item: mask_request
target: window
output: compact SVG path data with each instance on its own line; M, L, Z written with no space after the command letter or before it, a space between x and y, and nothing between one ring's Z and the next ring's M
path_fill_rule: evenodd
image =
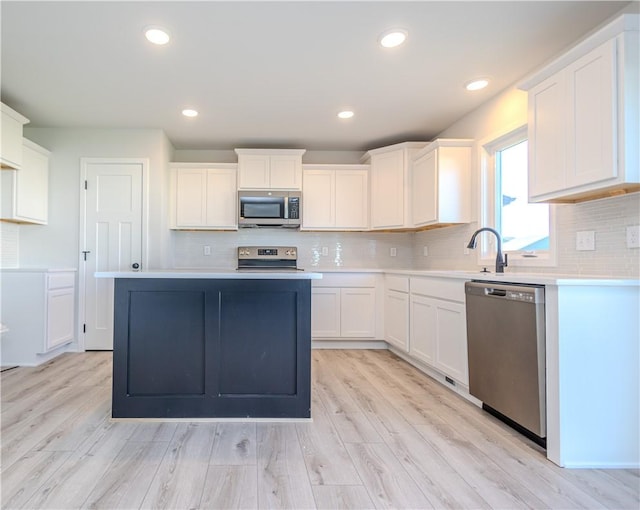
M528 199L528 146L526 125L482 144L482 226L491 226L501 233L503 253L509 253L509 263L515 265L553 265L555 261L553 222L553 208L546 204L529 204ZM480 253L481 263L487 263L495 254L495 242L493 237L485 236Z

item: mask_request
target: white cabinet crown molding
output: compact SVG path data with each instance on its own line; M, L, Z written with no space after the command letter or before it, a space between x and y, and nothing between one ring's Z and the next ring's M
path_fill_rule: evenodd
M233 149L237 155L261 155L274 156L281 155L302 156L306 151L306 149L263 149L241 148Z
M529 75L517 84L517 88L526 91L528 91L540 83L566 67L578 59L586 55L607 41L625 32L629 32L640 31L640 14L630 13L621 15L603 26L598 27L591 32L567 51L551 60Z
M371 156L385 153L390 151L399 150L409 149L418 150L423 149L430 142L412 141L408 141L370 150L365 153L360 159L360 162L364 164L370 160Z

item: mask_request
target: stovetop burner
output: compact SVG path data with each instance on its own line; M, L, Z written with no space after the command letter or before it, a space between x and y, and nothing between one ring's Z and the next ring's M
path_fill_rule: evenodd
M267 271L297 271L297 248L293 247L271 246L251 246L247 247L238 247L238 270Z

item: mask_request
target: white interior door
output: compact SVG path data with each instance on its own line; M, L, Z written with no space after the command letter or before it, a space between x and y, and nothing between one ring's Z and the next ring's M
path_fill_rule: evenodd
M82 251L81 264L83 276L84 302L84 321L80 332L84 331L84 348L88 350L111 350L113 346L113 279L98 279L93 276L96 271L129 271L136 262L142 269L142 183L144 171L144 160L115 160L83 160L84 227L81 241Z

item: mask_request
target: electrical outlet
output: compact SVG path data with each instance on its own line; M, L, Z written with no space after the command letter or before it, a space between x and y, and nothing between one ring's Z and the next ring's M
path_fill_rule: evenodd
M329 251L328 247L324 246L321 248L321 252L322 256L327 256L329 255Z
M205 245L203 248L203 252L204 256L210 256L211 254L211 248L209 245Z
M591 251L595 250L595 231L580 231L576 233L576 251Z
M426 257L428 256L428 248L429 247L425 246L423 248L423 256Z
M396 257L397 255L397 248L393 247L391 248L390 249L390 256L392 257Z
M626 229L626 242L627 248L640 248L640 225L636 225L634 226L628 226Z

